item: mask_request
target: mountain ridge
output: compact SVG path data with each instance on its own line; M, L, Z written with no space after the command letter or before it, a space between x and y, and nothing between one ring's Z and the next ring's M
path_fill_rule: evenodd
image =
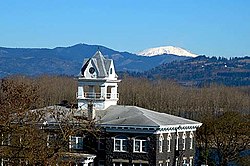
M228 59L219 57L220 58L214 57L199 56L194 58L193 58L182 61L175 61L168 63L162 64L154 68L144 72L140 73L139 76L143 76L152 79L169 79L174 80L184 85L189 86L201 86L208 85L213 83L226 85L233 86L250 86L250 57L247 56L243 57L237 57Z
M148 70L161 64L166 63L177 60L183 60L188 58L186 57L179 57L175 55L162 55L151 57L145 57L134 54L127 52L120 52L101 45L90 45L81 43L66 47L44 48L14 48L0 47L0 78L11 75L16 74L24 74L34 76L44 74L74 75L78 74L81 67L84 59L93 56L95 52L99 49L103 54L105 56L114 60L117 71L133 71L140 72Z
M189 51L179 47L171 46L163 46L159 47L149 48L139 52L138 55L145 56L153 56L167 54L173 54L179 56L193 57L197 57L199 55L194 54Z
M103 53L103 55L114 60L115 68L121 78L124 72L130 75L140 77L146 77L150 79L172 79L184 85L200 86L212 83L216 83L228 85L246 86L250 85L250 57L232 58L228 59L220 57L219 58L213 57L199 56L195 58L166 54L151 56L141 56L127 52L120 52L101 45L88 45L82 43L67 47L43 48L12 48L0 47L0 78L3 78L7 76L18 74L32 76L37 76L45 74L54 75L62 75L77 76L79 73L84 59L92 57L98 49Z

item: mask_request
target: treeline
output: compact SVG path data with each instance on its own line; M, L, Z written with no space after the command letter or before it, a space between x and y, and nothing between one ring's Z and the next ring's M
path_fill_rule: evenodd
M134 105L139 106L153 110L176 115L191 119L200 120L205 116L210 115L219 115L225 112L230 111L234 111L246 114L250 114L250 87L229 87L221 85L212 85L201 88L192 87L188 87L182 86L170 80L160 80L152 81L142 78L134 78L128 77L123 79L119 86L120 98L119 103L123 105Z
M95 134L98 130L94 127L92 122L87 121L83 118L74 118L74 110L69 111L65 111L58 109L49 108L37 109L46 106L57 104L62 100L68 100L69 105L75 102L75 97L76 81L73 79L68 77L48 76L43 76L35 78L30 78L22 76L17 76L0 80L0 159L1 165L26 165L30 166L35 165L69 165L68 161L64 160L65 154L68 150L69 137L78 133L84 133L87 135ZM48 118L57 121L57 126L51 127L46 125ZM72 123L73 120L76 123Z
M236 162L240 165L248 165L250 162L250 154L244 155L240 154L250 149L250 87L229 87L221 85L210 85L202 88L181 86L175 82L168 80L160 80L152 81L142 78L134 78L128 77L123 79L119 86L120 98L119 104L130 105L135 105L153 110L171 114L199 121L204 124L197 130L198 165L204 164L226 166L230 162Z
M246 114L250 113L250 86L242 87L231 87L220 85L211 85L200 88L183 86L171 80L159 80L151 81L145 78L124 77L118 88L119 94L119 104L124 105L133 105L138 106L156 111L172 114L200 121L203 116L208 114L217 115L227 111L234 111ZM62 76L53 76L43 75L45 76L35 77L17 76L6 78L1 80L1 84L7 80L10 82L18 84L25 84L28 86L34 86L39 99L33 107L42 107L61 103L64 100L72 104L76 103L77 79L72 77Z
M8 81L9 84L24 85L31 87L33 86L35 90L33 92L40 98L34 104L34 108L39 108L52 105L59 104L63 101L67 101L72 104L76 103L76 99L77 81L75 78L66 76L54 76L44 75L42 76L36 77L18 76L14 76L2 79L1 82L1 86L2 86L4 82ZM14 88L13 91L15 90Z
M244 163L249 163L249 155L246 159L239 153L249 148L250 128L250 87L231 87L220 85L211 85L200 88L194 87L188 87L182 86L175 82L170 80L157 80L153 81L143 78L124 77L118 88L120 95L119 105L131 105L138 106L156 111L167 113L199 121L203 123L202 127L197 131L197 146L199 149L199 162L211 165L214 165L210 150L215 149L216 153L219 158L217 162L221 165L225 165L231 161L237 161L244 165ZM43 76L32 78L20 76L6 78L1 80L0 89L0 100L3 105L8 98L14 98L13 102L9 101L10 106L12 103L17 109L19 104L18 97L26 99L20 102L24 105L19 108L32 109L62 103L70 105L76 104L77 79L65 76ZM1 109L1 118L6 113ZM25 107L26 100L29 105ZM29 96L33 99L29 102ZM10 111L12 106L9 107Z

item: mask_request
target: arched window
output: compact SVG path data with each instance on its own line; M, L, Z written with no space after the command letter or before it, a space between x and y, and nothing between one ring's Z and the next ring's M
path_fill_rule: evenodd
M144 137L136 137L134 140L133 146L134 144L133 149L133 151L136 152L143 152L141 153L149 151L148 150L148 140Z
M186 132L183 132L182 139L183 150L185 150L186 142Z
M194 139L193 141L194 136L193 132L190 132L189 139L190 137L190 149L193 149L193 143Z
M171 150L171 138L172 138L170 133L168 133L167 142L167 152L170 152Z
M164 138L162 134L160 134L159 139L159 153L162 153L163 151L163 142Z
M176 136L176 150L180 149L179 148L179 133L177 133Z
M127 150L128 140L129 139L125 136L119 135L121 136L116 136L114 139L114 151L117 152L126 152Z

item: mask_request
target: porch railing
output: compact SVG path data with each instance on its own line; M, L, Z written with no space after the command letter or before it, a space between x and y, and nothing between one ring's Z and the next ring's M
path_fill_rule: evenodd
M86 91L83 95L79 95L77 92L76 95L77 99L118 99L119 97L119 93L108 93L104 94L98 93L86 93Z

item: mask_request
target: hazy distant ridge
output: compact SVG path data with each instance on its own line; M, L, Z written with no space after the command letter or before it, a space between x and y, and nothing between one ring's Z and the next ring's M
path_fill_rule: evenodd
M116 69L119 71L134 71L139 72L148 70L161 64L170 62L176 60L183 60L188 58L186 57L181 57L174 55L162 55L150 57L138 56L138 55L126 52L120 52L103 46L97 45L78 44L73 46L67 47L57 47L53 49L41 48L10 48L0 47L0 78L10 75L15 74L37 75L44 74L78 75L78 74L83 62L84 58L88 58L92 56L98 49L106 56L113 59L115 62Z

